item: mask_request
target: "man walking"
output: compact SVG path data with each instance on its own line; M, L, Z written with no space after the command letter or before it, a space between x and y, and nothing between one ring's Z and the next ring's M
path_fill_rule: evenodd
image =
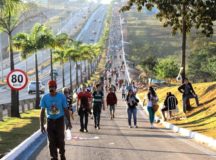
M196 105L199 106L199 102L198 97L195 92L192 86L192 85L187 78L184 79L184 83L178 88L179 92L183 93L183 110L185 114L187 110L186 108L187 106L186 102L187 104L187 100L189 100L191 98L195 98L196 102Z
M80 132L88 132L88 116L91 111L91 106L90 108L91 100L92 98L91 93L86 90L86 87L87 86L83 85L82 90L78 95L77 106L77 110L80 117ZM85 123L83 122L84 120L85 117Z
M49 144L49 148L50 152L51 160L57 160L58 158L57 147L59 150L61 160L66 160L65 156L65 152L64 131L64 114L66 117L68 122L67 124L67 128L71 129L72 127L68 110L68 107L66 97L61 93L59 93L55 90L57 89L57 85L55 81L51 80L48 83L49 89L49 93L44 95L41 100L40 103L41 111L40 116L41 132L44 133L46 132L44 125L45 110L46 110L47 120L47 129Z
M94 91L93 96L93 109L94 119L95 127L96 129L100 129L100 117L102 105L103 105L103 110L105 110L104 99L103 91L102 93L100 86L101 88L100 84L97 84L96 87L96 91Z
M107 104L107 108L109 105L110 109L110 111L111 121L115 116L115 107L117 103L117 98L115 92L114 93L111 87L109 90L110 91L107 96L106 100Z

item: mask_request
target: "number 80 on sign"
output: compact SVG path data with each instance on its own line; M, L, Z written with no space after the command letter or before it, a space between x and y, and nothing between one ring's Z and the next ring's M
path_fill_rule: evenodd
M13 70L8 74L7 79L7 83L11 89L16 90L22 90L27 85L28 79L28 78L25 72L21 70L17 69Z

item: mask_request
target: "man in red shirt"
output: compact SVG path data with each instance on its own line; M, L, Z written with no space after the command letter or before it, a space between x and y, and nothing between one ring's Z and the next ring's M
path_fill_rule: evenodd
M88 114L90 113L91 109L91 105L92 97L91 93L86 90L86 86L84 85L83 84L82 90L78 95L77 106L77 110L80 117L80 125L81 127L80 132L84 132L84 129L87 133L88 131L87 127L88 125ZM85 117L85 123L84 125L83 121Z
M110 92L108 94L106 99L107 103L107 107L110 106L110 110L111 120L116 116L114 116L115 110L115 106L117 103L117 98L115 92L113 92L113 88L110 88L109 90Z

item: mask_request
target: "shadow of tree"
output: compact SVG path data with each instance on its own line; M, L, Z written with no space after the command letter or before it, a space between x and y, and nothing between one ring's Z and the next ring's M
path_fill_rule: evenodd
M0 131L0 158L6 154L8 152L18 145L27 138L31 135L37 130L39 129L39 119L36 117L30 117L28 118L20 118L23 119L30 120L30 123L20 128L13 128L10 132Z

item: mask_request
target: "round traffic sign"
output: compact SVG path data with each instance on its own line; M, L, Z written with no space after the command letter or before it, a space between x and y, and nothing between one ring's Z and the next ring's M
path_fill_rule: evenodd
M26 86L28 82L28 78L25 72L21 70L17 69L13 70L7 75L7 83L11 89L16 90L22 90Z

